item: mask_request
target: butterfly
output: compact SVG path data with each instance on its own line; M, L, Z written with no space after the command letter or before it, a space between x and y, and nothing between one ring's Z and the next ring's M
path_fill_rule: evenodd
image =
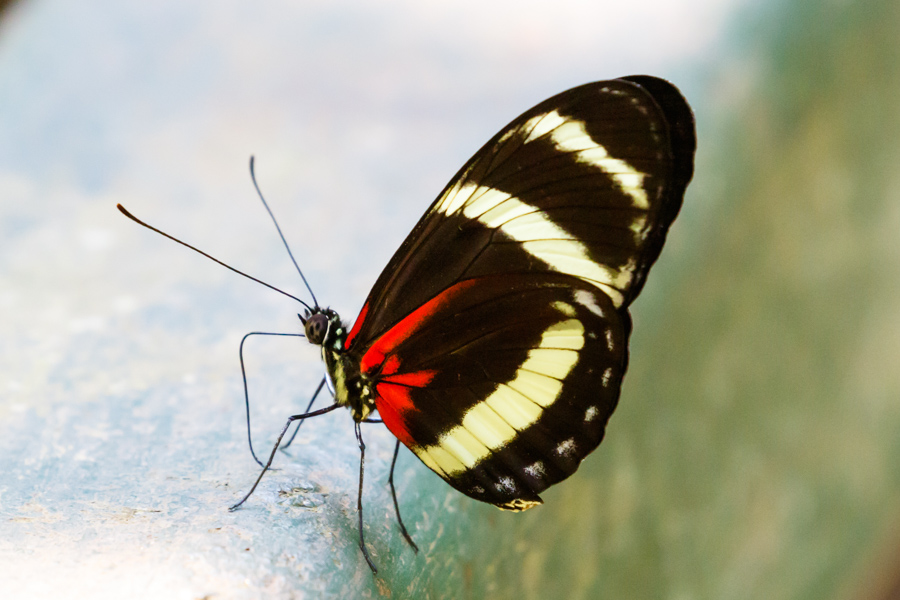
M381 273L352 326L314 300L300 316L307 341L320 347L333 405L289 418L278 444L291 424L344 406L351 411L361 452L365 450L359 423L381 421L398 440L389 479L403 536L416 548L399 516L392 472L401 443L451 486L470 497L506 510L523 511L541 503L540 492L574 474L581 461L600 444L609 418L617 404L627 363L631 321L628 308L638 295L677 215L692 174L696 140L693 113L678 89L663 79L642 75L585 84L549 98L517 117L480 148L439 194ZM359 508L360 548L375 573L362 533L363 460L361 456Z

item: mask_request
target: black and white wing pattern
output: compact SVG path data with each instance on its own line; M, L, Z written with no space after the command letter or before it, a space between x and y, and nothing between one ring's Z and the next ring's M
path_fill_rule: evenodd
M374 394L376 406L387 427L429 467L462 493L507 509L522 510L540 503L539 492L571 475L602 439L607 421L615 407L628 360L629 310L661 248L692 175L695 139L693 114L680 92L668 82L646 75L581 85L546 100L511 122L473 156L440 194L382 272L343 346Z

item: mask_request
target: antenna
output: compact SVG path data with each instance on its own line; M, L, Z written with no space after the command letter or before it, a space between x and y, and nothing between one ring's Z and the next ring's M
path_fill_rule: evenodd
M317 300L311 287L307 281L294 256L286 240L274 215L266 201L258 185L255 175L254 165L255 157L251 155L249 163L250 172L252 181L258 195L264 206L271 218L284 245L303 282L306 286L314 302L315 306L319 306Z
M295 300L309 310L312 310L310 306L302 300L261 280L247 274L219 260L197 248L170 235L142 221L134 216L120 204L117 205L118 210L131 220L145 227L202 255L234 272Z

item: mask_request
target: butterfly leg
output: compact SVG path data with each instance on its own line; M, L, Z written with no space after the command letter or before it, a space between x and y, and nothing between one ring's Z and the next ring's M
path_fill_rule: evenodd
M408 543L409 543L416 553L418 553L418 548L408 532L402 520L399 507L394 481L394 474L400 446L400 441L397 439L394 452L388 481L391 491L397 519L403 535Z
M355 433L360 449L360 469L359 473L358 508L358 522L360 542L360 547L365 559L373 573L377 575L377 570L369 554L364 541L363 520L363 507L362 503L364 472L364 467L365 445L363 441L359 422L354 422Z
M286 432L292 423L297 420L301 420L330 412L342 406L338 404L334 404L330 406L312 412L290 416L281 431L272 450L268 460L249 492L237 503L229 508L229 511L233 511L240 507L252 494L257 487L265 473L271 465L277 450Z
M305 412L309 412L311 410L312 406L325 383L325 377L323 377L318 386L316 390L312 396L308 405L306 408ZM284 451L291 445L300 429L300 426L302 426L303 421L301 420L294 432L288 441L281 448L282 451Z
M302 334L262 332L250 332L243 336L239 348L239 354L242 376L244 392L248 442L252 456L259 466L263 467L263 464L256 455L252 445L252 441L250 419L249 396L245 365L243 351L245 341L251 336L258 335L275 336L306 337ZM312 405L312 400L307 408L307 412ZM316 398L314 394L313 400Z

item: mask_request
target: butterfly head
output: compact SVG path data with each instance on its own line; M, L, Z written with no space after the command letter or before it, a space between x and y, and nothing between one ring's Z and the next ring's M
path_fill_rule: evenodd
M310 311L306 311L306 316L297 314L304 326L305 334L310 343L330 349L337 350L343 350L343 343L346 338L346 329L343 325L338 314L332 309L315 307Z

